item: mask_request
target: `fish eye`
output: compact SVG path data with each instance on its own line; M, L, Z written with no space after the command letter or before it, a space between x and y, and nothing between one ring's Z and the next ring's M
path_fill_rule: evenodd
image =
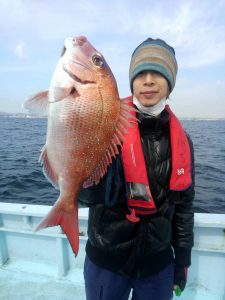
M94 64L94 65L102 69L105 65L104 60L100 54L95 54L92 56L92 60Z

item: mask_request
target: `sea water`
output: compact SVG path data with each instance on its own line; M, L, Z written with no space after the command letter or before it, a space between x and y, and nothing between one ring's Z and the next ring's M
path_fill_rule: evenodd
M23 203L52 205L56 200L59 193L48 181L43 174L40 164L38 161L41 149L45 142L47 122L47 118L35 118L15 115L0 115L0 202ZM220 213L225 213L225 120L195 120L181 120L185 129L191 137L193 142L195 151L196 191L196 195L194 205L195 212Z

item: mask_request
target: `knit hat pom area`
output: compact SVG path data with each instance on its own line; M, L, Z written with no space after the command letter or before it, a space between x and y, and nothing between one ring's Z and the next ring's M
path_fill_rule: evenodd
M155 71L159 73L164 76L167 80L169 85L170 93L171 93L175 85L178 66L177 67L177 62L175 56L175 52L174 48L169 45L164 41L160 39L155 39L149 38L141 43L134 51L132 55L130 66L129 75L130 84L131 92L133 89L133 82L136 76L140 73L144 71Z

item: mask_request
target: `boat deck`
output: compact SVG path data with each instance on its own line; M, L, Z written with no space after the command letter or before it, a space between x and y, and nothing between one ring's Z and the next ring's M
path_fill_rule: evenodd
M20 262L18 263L13 263L11 267L8 268L7 266L1 269L0 274L0 299L3 300L48 300L85 300L84 291L83 274L83 270L79 269L70 273L66 278L59 277L55 277L40 273L36 274L26 270L26 263ZM29 268L32 267L35 269L40 266L29 264ZM24 271L20 271L20 265L24 263Z
M83 274L84 250L87 238L86 234L87 224L87 209L79 209L80 235L80 248L78 256L75 258L66 238L59 227L48 228L37 233L33 233L33 229L43 216L49 211L50 207L46 206L29 205L0 203L0 300L26 300L30 299L51 300L85 300L85 296ZM172 299L193 300L225 300L225 236L224 232L225 224L225 215L201 214L195 214L195 245L192 256L192 265L189 270L187 286L181 297L175 297Z
M26 270L22 271L18 268L18 264L14 263L10 268L4 267L0 272L0 299L3 300L65 300L85 300L84 284L83 277L83 269L78 269L70 273L66 278L49 276L45 274L36 274ZM225 298L217 294L213 294L208 288L195 284L188 284L188 285L181 297L174 296L173 299L194 300L224 300ZM35 269L38 266L34 265Z

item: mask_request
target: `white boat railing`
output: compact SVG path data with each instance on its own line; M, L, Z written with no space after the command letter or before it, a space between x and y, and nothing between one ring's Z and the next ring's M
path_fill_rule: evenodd
M0 267L18 260L27 261L31 261L37 264L44 264L48 265L48 268L42 268L48 275L59 276L66 276L71 269L76 268L83 268L83 255L87 237L87 209L79 209L80 248L79 253L76 259L74 259L74 255L66 237L59 226L49 228L36 232L33 231L43 216L44 218L52 207L48 206L18 204L0 203ZM40 268L37 269L38 273Z
M43 217L46 216L51 208L50 206L19 204L4 203L0 202L0 272L4 272L4 270L13 270L46 276L59 279L60 278L64 279L73 277L74 272L78 270L82 273L85 254L85 246L87 238L87 231L88 209L80 208L79 213L80 247L78 256L75 258L67 239L59 226L54 227L35 232L34 229ZM225 300L225 214L207 214L195 213L195 243L192 254L192 264L189 271L187 287L182 295L182 300ZM180 299L175 296L174 299Z

